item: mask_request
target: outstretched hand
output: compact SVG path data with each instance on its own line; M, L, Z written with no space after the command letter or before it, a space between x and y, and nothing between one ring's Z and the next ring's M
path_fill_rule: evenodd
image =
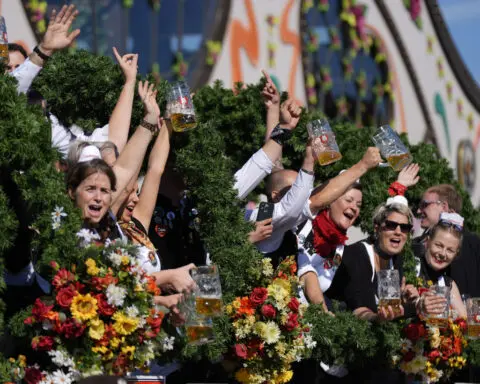
M148 122L152 124L158 124L160 116L160 109L156 100L157 90L154 90L155 83L148 84L150 83L148 81L142 82L140 81L138 85L138 93L142 100L145 110L145 115L144 119Z
M266 83L261 93L266 107L268 109L274 106L279 106L280 102L280 95L275 85L270 77L266 71L262 69L262 73L266 79Z
M70 46L80 33L80 29L76 29L70 33L69 30L78 13L78 10L75 9L75 5L69 5L71 6L64 5L58 14L57 14L55 9L52 11L47 29L39 48L40 48L41 52L49 56L55 52Z
M135 82L137 74L138 68L138 54L126 54L122 56L117 51L116 47L113 47L113 52L116 58L116 59L120 66L127 82Z
M284 127L293 130L297 125L299 121L302 112L302 108L292 99L288 99L281 105L280 114L280 119L282 127Z
M418 175L420 168L421 167L417 164L413 163L402 169L399 173L397 178L397 182L408 188L413 186L417 184L420 178Z

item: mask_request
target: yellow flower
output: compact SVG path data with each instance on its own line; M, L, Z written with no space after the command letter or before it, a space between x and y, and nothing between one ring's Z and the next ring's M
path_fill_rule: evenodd
M129 359L129 360L133 360L135 350L135 346L126 346L121 349L121 352L126 355Z
M281 334L280 330L278 326L275 322L271 321L270 321L266 323L265 323L261 333L260 336L267 344L273 344L277 342L280 338Z
M284 289L289 293L290 293L291 287L290 283L286 280L278 278L274 280L272 284L273 285L280 287Z
M232 307L236 310L238 310L240 308L241 304L239 299L238 298L236 299L232 302Z
M277 382L280 383L287 383L292 379L293 375L293 371L289 370L285 371L284 371L279 375L277 377Z
M429 330L431 336L430 339L430 344L431 348L436 349L440 346L441 342L440 332L439 328L435 327L434 328L430 328L430 332Z
M115 337L110 340L110 344L111 348L116 349L118 348L121 342L122 341L118 338Z
M263 267L262 269L264 276L269 277L273 276L274 270L271 263L271 259L269 258L263 258L262 261Z
M18 358L20 367L26 367L27 363L26 365L26 357L23 355L19 355Z
M238 370L235 375L236 380L240 382L241 383L249 383L250 379L250 375L247 369L243 368L239 370Z
M123 255L121 259L121 263L124 265L128 265L130 263L130 259L129 256L125 255Z
M289 295L289 294L287 290L281 286L277 284L272 284L267 287L267 288L269 296L273 297L280 305L282 308L284 303L286 303L286 299Z
M107 347L103 346L99 346L101 347L92 347L92 352L97 353L106 354L108 351Z
M115 322L113 326L114 330L118 333L122 335L128 335L132 333L137 329L138 323L138 319L131 318L126 316L122 313L121 312L117 312L112 317Z
M280 342L276 344L275 349L280 356L283 357L285 355L286 351L286 347L285 343L281 342Z
M84 321L92 319L97 316L97 300L89 294L85 295L77 294L73 299L70 308L73 317L80 321Z
M227 314L230 315L233 313L233 306L230 304L226 306L225 309Z
M105 331L104 322L98 318L97 318L90 320L89 337L95 340L101 340L103 336Z
M99 271L100 271L96 264L95 260L94 260L90 258L85 261L85 265L87 266L87 273L92 276L94 276L98 275Z

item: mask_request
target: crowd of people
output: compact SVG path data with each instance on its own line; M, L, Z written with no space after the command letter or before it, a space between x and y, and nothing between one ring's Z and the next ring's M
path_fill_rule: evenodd
M464 297L480 297L480 239L466 230L461 215L462 199L453 185L435 185L426 190L416 212L412 212L405 194L419 180L420 166L412 164L403 169L394 183L385 186L392 197L376 208L372 218L373 230L366 239L346 246L347 232L355 223L362 209L362 176L375 170L382 160L378 149L370 146L357 163L330 180L315 180L315 158L310 141L306 143L303 164L299 170L284 170L281 165L282 148L298 124L302 110L293 99L280 103L280 95L273 82L265 72L266 82L262 95L267 113L265 143L235 174L235 187L238 199L244 199L267 177L267 202L245 212L245 219L251 222L253 228L247 237L265 257L270 257L274 266L290 255L296 255L301 286L299 296L305 304L319 304L333 316L332 300L340 301L359 318L374 322L392 321L398 318L441 313L445 300L426 291L420 295L417 287L404 282L402 257L411 235L416 213L424 232L411 242L417 261L417 275L425 286L432 284L451 287L451 307L453 316L466 316ZM172 130L170 121L159 108L153 83L139 82L137 93L144 105L144 118L128 139L136 83L138 54L120 55L114 47L113 52L125 77L125 83L108 124L87 135L77 126L66 127L51 113L47 114L52 132L52 146L60 152L64 160L57 168L66 175L66 192L81 212L84 228L96 233L99 243L105 244L119 238L138 245L140 262L167 294L157 297L157 302L170 309L177 321L182 321L178 306L185 292L195 287L188 270L210 261L197 232L196 211L190 201L181 177L168 164ZM78 12L70 5L51 15L47 30L41 42L28 57L21 46L11 44L8 71L18 82L18 93L31 93L32 81L52 54L71 45L80 32L69 30ZM5 280L10 289L35 286L37 294L48 293L48 284L35 274L32 259L26 254L9 264ZM378 307L377 272L386 269L397 269L402 280L400 307ZM348 376L346 369L322 364L322 380L340 381ZM152 142L146 174L139 176L143 161ZM296 382L308 382L306 378L296 373Z

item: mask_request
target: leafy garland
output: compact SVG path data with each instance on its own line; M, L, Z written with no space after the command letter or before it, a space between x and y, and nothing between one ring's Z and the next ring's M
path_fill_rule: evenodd
M196 129L181 139L185 144L175 149L176 164L195 200L200 213L202 238L214 261L219 264L226 303L254 287L260 276L261 255L246 239L251 226L244 221L241 204L231 204L237 198L233 186L233 172L263 143L265 110L261 107L260 92L261 84L237 90L236 94L216 82L213 87L206 86L198 90L194 99L200 124ZM13 79L6 77L0 79L0 99L6 100L0 113L0 136L5 139L0 143L0 170L9 169L32 213L31 229L34 233L34 246L44 266L53 260L75 261L83 257L77 246L74 234L80 225L80 215L64 192L65 188L62 175L55 170L54 163L58 158L57 152L51 148L49 127L40 108L27 105L25 96L17 94ZM48 101L51 111L66 123L77 123L88 131L107 122L124 82L119 71L110 59L80 51L56 55L48 64L34 84ZM339 313L335 319L319 313L319 308L311 306L307 314L317 341L316 358L329 363L344 363L351 366L364 365L380 356L389 356L397 349L399 341L399 328L393 323L378 328L347 313ZM424 144L409 147L415 159L422 166L420 183L407 194L411 202L418 201L423 190L430 185L446 182L455 184L460 189L446 160L441 159L435 147ZM326 180L358 161L370 142L372 129L359 130L348 124L335 124L335 128L343 159L332 166L317 169L317 180ZM396 175L389 169L379 169L364 176L364 203L358 225L366 231L371 230L371 218L374 208L387 197L387 180L393 181ZM190 359L202 356L214 361L224 354L233 343L232 325L225 316L215 322L217 336L215 343L200 347L186 347L182 355ZM7 193L0 188L0 249L2 260L15 242L17 219ZM317 117L318 113L305 112L289 146L285 148L285 164L297 168L301 165L306 137L305 123ZM464 192L460 191L465 198L463 213L470 230L480 229L480 216ZM57 206L63 208L67 216L63 218L61 228L53 229L51 214ZM132 126L140 119L142 113L140 100L135 99ZM160 102L164 105L166 84L162 83L160 87ZM21 328L18 316L9 324L12 330ZM473 355L480 355L479 348L472 344Z

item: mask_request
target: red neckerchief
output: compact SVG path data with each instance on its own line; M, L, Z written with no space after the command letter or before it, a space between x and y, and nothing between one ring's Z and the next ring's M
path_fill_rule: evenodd
M313 241L315 250L317 254L324 258L330 256L337 246L345 244L345 243L348 238L345 231L340 230L334 222L330 218L326 209L317 214L317 215L313 221L313 231L314 237Z

